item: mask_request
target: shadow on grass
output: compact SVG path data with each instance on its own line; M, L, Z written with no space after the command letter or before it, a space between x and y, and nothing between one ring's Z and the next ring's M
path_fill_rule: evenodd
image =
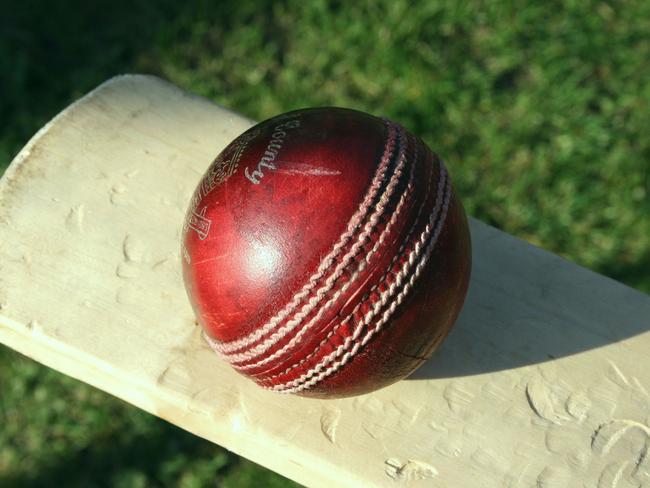
M141 479L146 478L146 486L171 486L177 483L184 470L201 460L205 461L215 471L207 479L216 479L217 474L222 475L237 464L236 457L226 451L172 425L160 419L157 429L148 429L146 433L138 435L120 434L118 440L109 435L98 435L91 439L84 448L68 453L40 466L36 472L0 477L0 487L85 486L115 486L126 475L137 472L137 476Z
M646 293L650 293L650 285L648 282L648 272L650 269L650 255L635 262L623 264L616 262L607 263L598 271L614 279L625 283Z
M230 20L246 2L226 0L215 2L196 0L185 2L166 0L151 2L144 0L99 0L95 2L49 2L45 5L37 0L26 0L15 4L0 15L0 117L3 123L0 129L0 173L5 169L11 159L35 132L70 103L112 76L128 72L139 72L160 75L160 69L155 58L157 46L167 46L191 34L185 31L194 19L203 19L218 30L229 30ZM264 1L255 5L258 11L269 9L272 2Z

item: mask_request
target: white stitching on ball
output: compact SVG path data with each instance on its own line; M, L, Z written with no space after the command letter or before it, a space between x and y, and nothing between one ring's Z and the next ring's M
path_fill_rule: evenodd
M385 119L384 123L388 130L387 140L381 160L370 187L358 209L349 221L346 231L341 236L330 252L322 261L317 270L303 287L284 308L262 326L244 337L232 341L222 342L213 339L215 349L223 355L239 350L249 346L260 339L274 328L283 320L295 310L305 297L317 286L318 282L329 269L341 250L354 235L358 226L364 219L384 180L387 169L392 158L397 134L397 125Z
M395 281L390 285L388 290L380 294L381 298L356 326L353 335L347 338L344 343L301 377L281 385L277 385L268 388L286 393L294 393L310 388L345 365L371 338L377 332L383 327L410 291L428 261L445 221L451 196L451 186L442 162L440 183L444 180L444 187L439 188L436 206L430 216L429 222L400 271L394 275ZM360 341L357 341L364 327L388 304L388 307L377 322L374 327L370 329ZM402 285L417 257L425 243L427 244L415 269L406 283ZM440 217L431 235L431 227L434 223L440 207L442 202L442 211ZM343 354L342 358L323 371L324 366ZM395 298L391 300L397 289L401 290ZM444 202L440 201L444 193ZM353 343L352 349L347 351Z

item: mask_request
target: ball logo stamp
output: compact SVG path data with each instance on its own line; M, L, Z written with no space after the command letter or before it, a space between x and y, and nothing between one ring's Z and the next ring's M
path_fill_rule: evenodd
M209 235L211 224L211 220L205 217L206 207L204 205L200 211L198 207L201 203L202 199L209 195L212 190L232 176L237 170L240 161L250 140L254 139L259 134L254 130L232 142L219 156L217 156L200 182L198 187L193 196L187 213L183 227L184 234L190 229L196 232L200 240L205 240ZM189 261L189 254L183 246L182 253L188 263Z
M422 141L394 122L348 109L319 108L292 112L262 122L236 139L246 141L246 150L238 156L244 178L225 178L217 186L210 168L195 192L200 196L200 212L192 199L183 234L183 273L188 295L209 344L234 369L271 391L327 398L360 394L384 387L409 375L432 354L449 332L465 299L471 265L469 233L466 218L444 164ZM207 239L209 231L219 229Z
M190 228L195 231L201 240L205 240L209 233L210 229L211 221L205 217L206 207L202 207L201 211L193 211L189 214L187 219L187 223Z
M287 136L287 131L300 127L300 120L294 119L277 125L271 135L271 139L266 148L262 156L256 166L256 169L251 172L247 166L244 171L245 175L253 184L259 184L264 175L264 168L272 170L277 169L275 162Z

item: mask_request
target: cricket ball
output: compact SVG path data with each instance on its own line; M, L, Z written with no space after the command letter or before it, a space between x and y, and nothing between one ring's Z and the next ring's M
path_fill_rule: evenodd
M465 298L470 270L470 240L465 213L453 189L444 163L417 137L395 122L344 108L312 108L282 114L255 125L231 142L213 161L193 194L183 227L182 244L184 282L207 343L236 370L268 390L324 398L349 396L373 391L408 376L431 355L451 329Z

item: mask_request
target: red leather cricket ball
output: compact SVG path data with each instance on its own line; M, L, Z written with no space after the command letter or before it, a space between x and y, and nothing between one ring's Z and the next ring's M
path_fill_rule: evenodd
M467 220L443 163L421 140L396 123L353 110L338 108L314 108L290 112L267 120L242 133L218 155L201 180L191 200L183 229L182 246L184 279L188 294L209 345L237 370L268 390L329 398L366 393L406 377L426 360L449 332L462 306L468 285L471 257Z

